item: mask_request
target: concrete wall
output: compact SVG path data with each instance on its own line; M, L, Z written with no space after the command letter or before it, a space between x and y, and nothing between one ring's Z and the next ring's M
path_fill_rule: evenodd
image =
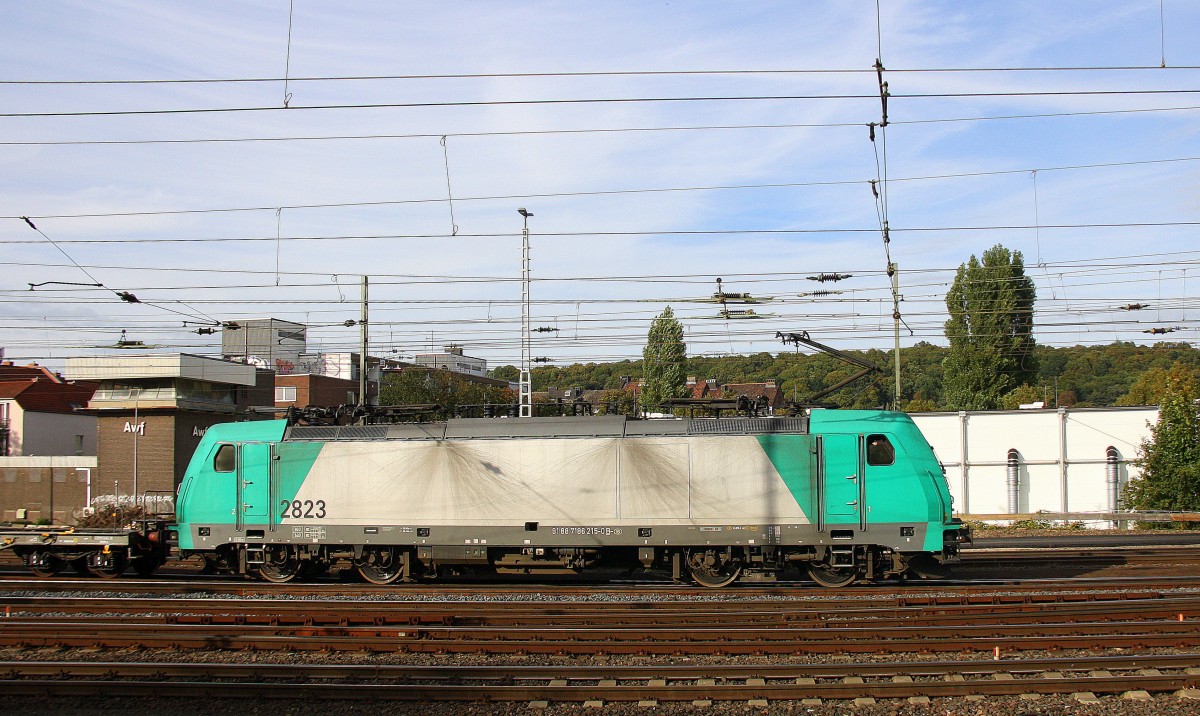
M97 424L95 416L60 413L43 413L24 410L17 402L7 400L9 420L9 452L10 456L97 455ZM77 434L82 436L81 444L76 438Z
M1150 437L1150 425L1158 419L1157 407L1139 407L912 414L945 468L957 514L989 514L1010 513L1007 459L1010 448L1018 452L1017 514L1044 511L1098 512L1113 509L1107 481L1107 448L1116 448L1119 489L1139 473L1131 463L1141 442Z
M95 416L24 411L23 416L22 450L20 454L28 456L77 455L97 455L97 420Z

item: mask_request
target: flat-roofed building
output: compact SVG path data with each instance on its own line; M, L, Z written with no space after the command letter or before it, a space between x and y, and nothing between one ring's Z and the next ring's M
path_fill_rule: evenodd
M249 412L252 407L274 408L274 373L256 366L189 354L150 355L67 358L64 374L72 379L98 382L98 387L87 406L88 412L97 416L98 480L92 497L108 495L127 503L132 498L164 511L173 509L175 492L190 459L202 435L211 425L251 417L271 417L270 412L257 416Z
M450 344L445 346L443 351L439 353L419 353L414 356L413 364L423 367L454 372L479 377L487 377L487 363L485 359L465 356L463 347L457 344Z

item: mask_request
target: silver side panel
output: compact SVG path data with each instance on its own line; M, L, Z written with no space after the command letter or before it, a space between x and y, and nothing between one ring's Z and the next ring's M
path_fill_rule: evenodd
M319 525L326 521L356 524L518 525L530 522L569 524L642 524L649 520L661 524L696 525L742 523L756 524L775 523L807 524L809 520L754 436L612 438L347 442L326 442L294 499L322 506L323 519L285 517L282 523ZM797 440L797 449L805 450L806 440Z

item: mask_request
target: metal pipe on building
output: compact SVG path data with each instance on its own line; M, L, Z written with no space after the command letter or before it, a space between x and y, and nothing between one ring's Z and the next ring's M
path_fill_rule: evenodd
M1007 468L1008 509L1010 514L1016 514L1020 512L1019 507L1019 489L1020 485L1019 478L1020 469L1019 456L1019 452L1014 448L1008 450L1006 467Z
M1068 500L1068 476L1067 431L1067 409L1059 406L1058 410L1059 426L1059 461L1060 483L1060 510L1064 512L1069 511Z
M76 473L86 473L85 484L85 502L84 507L90 507L92 498L92 481L91 468L76 468Z
M1106 450L1106 483L1108 498L1108 508L1110 512L1116 512L1119 508L1119 454L1117 450L1114 446L1108 446ZM1113 521L1113 528L1119 527L1119 521Z
M960 446L962 489L963 504L960 511L961 513L970 513L969 467L968 444L968 413L965 411L959 411L960 435Z

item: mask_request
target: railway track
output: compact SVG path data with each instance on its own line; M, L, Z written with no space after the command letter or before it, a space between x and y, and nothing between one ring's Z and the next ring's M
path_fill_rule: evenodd
M209 697L216 688L227 698L277 696L283 687L291 698L338 700L589 702L596 706L608 702L744 702L903 699L920 702L933 698L1035 694L1073 694L1082 701L1108 694L1171 692L1193 689L1200 680L1200 654L1034 659L1015 661L945 661L821 664L642 666L473 666L341 665L237 663L146 663L55 661L0 662L0 685L7 694L27 696L102 696Z
M371 700L618 704L823 702L1005 697L1059 694L1082 701L1126 695L1199 695L1200 663L1200 552L1141 548L1047 554L1040 550L997 550L966 555L964 570L993 570L1002 559L1015 575L1041 574L1067 555L1086 577L977 579L824 589L806 583L748 584L717 591L666 582L454 583L377 586L332 581L284 585L181 573L150 580L0 577L0 660L0 694L34 699L154 697L180 703L219 694L232 699L289 698L343 702ZM144 659L135 663L106 658L117 653Z
M18 647L350 651L420 653L626 655L851 653L976 652L1164 647L1183 648L1200 647L1200 596L1190 593L1080 591L1069 594L994 594L985 602L979 594L963 593L957 601L943 596L811 600L631 601L374 602L204 599L135 600L94 598L10 597L3 600L6 617L0 620L0 645Z
M675 623L719 622L726 626L777 626L818 625L832 629L866 622L875 625L923 624L945 626L997 623L1034 622L1050 618L1064 620L1124 619L1135 614L1143 618L1186 620L1200 618L1200 596L1148 590L1103 591L1083 590L1070 593L1012 593L909 596L807 600L666 601L548 602L544 600L492 602L428 601L351 602L322 600L157 598L137 600L135 614L127 598L99 597L7 597L2 600L5 618L49 617L86 623L101 615L119 615L122 621L133 623L335 626L479 626L502 627L627 625L632 628Z

